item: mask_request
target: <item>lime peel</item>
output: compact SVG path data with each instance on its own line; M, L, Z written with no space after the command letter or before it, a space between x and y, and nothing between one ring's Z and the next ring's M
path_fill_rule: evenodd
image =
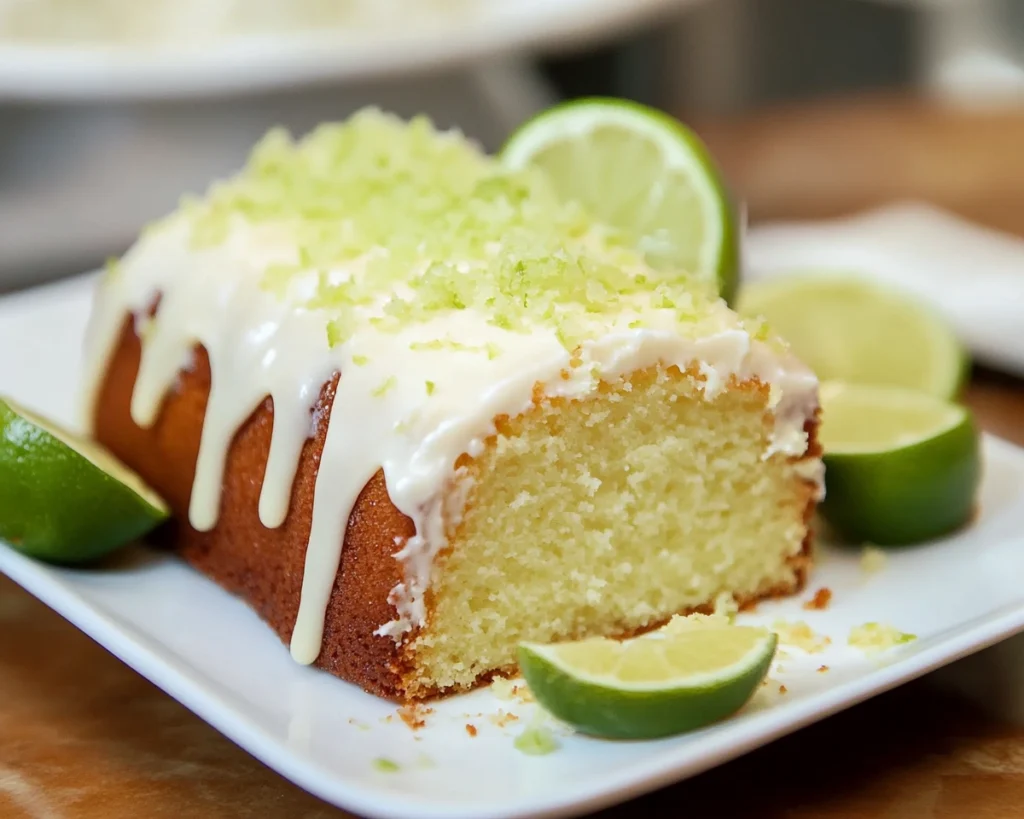
M543 756L557 751L561 746L550 727L541 719L535 718L514 740L513 745L519 751L527 755L536 756Z
M821 432L826 473L826 496L819 512L841 539L857 543L869 542L877 546L893 546L921 542L949 534L967 524L973 515L982 472L979 432L968 409L915 390L829 382L820 389L823 417Z
M151 530L169 516L168 506L140 477L94 442L78 436L9 399L0 397L0 532L0 537L31 557L63 564L79 564L99 559Z
M722 616L676 618L663 628L634 639L619 642L600 638L548 645L524 644L520 646L520 668L537 701L559 720L584 733L612 738L630 739L655 738L698 728L734 713L749 700L766 675L777 646L777 635L764 628L728 625Z
M848 638L848 644L868 654L872 654L917 640L917 635L903 632L890 625L876 622L869 622L852 628Z

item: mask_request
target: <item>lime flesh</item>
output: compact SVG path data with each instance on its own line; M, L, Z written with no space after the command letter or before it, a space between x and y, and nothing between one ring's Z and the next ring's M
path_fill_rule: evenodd
M512 167L535 166L541 168L563 198L579 202L597 219L628 234L655 268L682 271L711 284L728 302L733 298L739 277L739 254L736 218L720 174L705 145L691 130L661 111L623 100L591 98L556 105L524 124L510 138L502 150L502 162Z
M672 735L700 728L734 714L749 700L766 675L777 645L776 635L764 629L720 624L676 627L675 621L664 628L638 638L621 642L599 638L547 645L523 643L519 651L520 668L536 700L556 717L585 734L614 739L648 739Z
M968 358L954 334L943 319L918 302L890 288L877 286L852 273L800 273L746 284L739 295L736 309L745 316L763 316L773 330L789 342L794 352L823 380L896 386L920 390L942 398L952 398L959 392L967 372Z
M821 515L842 539L858 543L869 542L879 545L898 545L920 542L946 535L965 525L973 516L981 473L979 434L968 409L920 392L898 388L826 383L821 388L822 421L821 434L826 472L826 496L820 508Z
M0 538L28 556L61 564L79 564L97 560L130 541L145 534L169 516L167 505L132 472L98 445L73 434L7 399L0 400Z

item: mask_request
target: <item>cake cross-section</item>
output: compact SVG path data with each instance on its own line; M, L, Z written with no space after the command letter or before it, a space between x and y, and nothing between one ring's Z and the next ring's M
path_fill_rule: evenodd
M253 607L302 663L313 664L381 696L410 701L463 690L514 669L518 643L639 634L681 613L707 610L725 594L742 604L799 590L811 561L810 519L822 488L816 379L762 323L742 320L699 279L649 265L631 240L556 197L539 173L508 170L460 134L368 109L296 140L274 130L257 145L244 169L150 227L101 279L89 328L83 410L94 435L166 498L174 514L171 544L187 562Z

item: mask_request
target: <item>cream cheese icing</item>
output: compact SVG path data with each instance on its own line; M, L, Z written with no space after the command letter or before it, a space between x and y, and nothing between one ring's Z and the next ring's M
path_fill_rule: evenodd
M545 220L562 233L523 223L518 209L534 182L501 179L500 197L486 192L486 207L498 204L497 226L477 214L467 223L437 226L453 207L428 179L427 195L441 197L432 213L405 224L403 236L417 239L399 250L382 236L404 226L390 223L391 176L411 170L370 168L369 207L381 207L384 224L354 225L343 215L296 223L269 198L260 205L259 187L244 189L247 205L218 209L216 190L206 211L186 208L147 232L101 282L88 334L84 408L89 423L96 392L126 316L134 316L143 349L132 400L131 417L142 427L153 423L166 396L200 344L209 356L212 379L188 516L192 527L207 531L217 524L224 459L235 432L268 395L273 401L275 426L258 508L262 525L274 529L285 520L299 455L317 420L311 416L324 384L340 373L316 484L299 610L290 647L296 661L312 664L320 651L326 606L337 574L348 518L361 490L380 468L392 503L415 523L415 535L395 548L405 577L389 597L396 616L376 632L399 641L425 620L424 595L448 526L460 512L466 487L456 481L455 464L462 453L480 454L498 415L517 416L531 405L538 387L545 396L583 398L599 385L655 364L700 367L709 399L734 379L770 383L774 425L764 458L778 452L798 459L808 450L804 424L817 408L817 380L778 343L685 280L660 278L638 257L572 216ZM288 179L277 155L258 159L291 184L305 184L330 171L322 155L295 150L310 173ZM470 169L457 162L456 181L490 166L458 140L456 150L470 153ZM377 113L364 113L362 123L393 136L403 127ZM453 136L426 135L446 152ZM523 242L540 235L542 254ZM802 474L820 484L820 473L808 466ZM386 143L373 155L391 161ZM332 144L355 137L342 129ZM454 241L437 245L447 229ZM311 224L319 241L309 243ZM473 192L482 180L469 178Z

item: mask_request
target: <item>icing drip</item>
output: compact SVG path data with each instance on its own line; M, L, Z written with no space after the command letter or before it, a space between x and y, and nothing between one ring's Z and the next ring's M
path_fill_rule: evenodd
M315 487L312 522L307 549L299 608L290 647L293 658L300 663L309 664L314 662L320 651L326 610L339 568L343 542L349 517L359 494L379 467L373 444L381 425L368 418L358 420L370 423L368 428L348 417L343 411L354 391L352 382L358 380L342 374L334 400L334 408L343 410L335 414L332 408L332 419L328 428Z
M268 528L276 528L282 524L287 516L294 477L297 470L302 449L311 432L309 419L286 411L278 413L275 409L271 442L259 503L258 511L261 523ZM298 387L298 405L312 409L318 399L319 387L306 382ZM285 395L271 396L275 406L286 406L289 396Z

